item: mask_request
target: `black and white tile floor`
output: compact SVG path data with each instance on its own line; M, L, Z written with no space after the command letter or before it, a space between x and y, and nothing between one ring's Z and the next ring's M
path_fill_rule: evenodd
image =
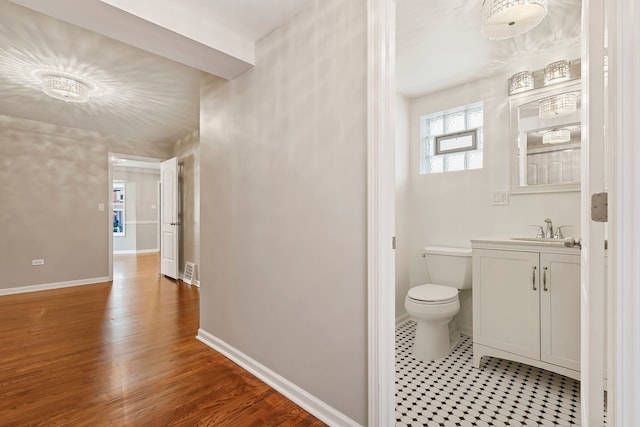
M580 411L579 382L561 375L515 362L494 358L483 358L483 369L477 369L472 367L472 340L464 335L455 350L446 358L426 363L414 359L411 350L415 329L415 322L410 321L396 327L396 427L418 426L580 426Z

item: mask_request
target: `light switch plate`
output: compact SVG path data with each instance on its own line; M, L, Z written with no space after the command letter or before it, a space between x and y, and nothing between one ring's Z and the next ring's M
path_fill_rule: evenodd
M103 212L105 210L105 206L104 203L98 203L98 210L99 212Z
M505 190L502 190L498 191L493 191L492 194L492 205L508 205L509 203L509 192Z

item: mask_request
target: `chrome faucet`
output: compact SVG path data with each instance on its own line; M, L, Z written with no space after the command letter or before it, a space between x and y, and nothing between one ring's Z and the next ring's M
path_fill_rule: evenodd
M552 222L550 218L545 218L544 221L546 224L546 226L544 236L546 238L554 238L554 234Z

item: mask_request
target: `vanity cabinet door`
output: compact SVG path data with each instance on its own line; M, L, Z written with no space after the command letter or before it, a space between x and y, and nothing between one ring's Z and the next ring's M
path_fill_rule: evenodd
M547 254L541 253L540 258L542 286L540 290L541 310L541 360L556 365L579 371L580 367L580 324L581 320L580 311L580 255Z
M473 313L474 343L482 344L493 348L536 359L540 359L540 339L539 288L540 284L539 265L539 253L479 249L473 251Z

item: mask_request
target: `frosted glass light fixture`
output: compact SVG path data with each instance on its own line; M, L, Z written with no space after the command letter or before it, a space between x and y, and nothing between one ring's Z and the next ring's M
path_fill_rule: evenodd
M515 74L511 76L510 81L509 94L511 95L523 92L534 88L534 82L533 73L530 71L523 71Z
M566 81L570 79L570 68L569 61L565 60L560 60L547 65L544 69L544 83L545 85L557 83Z
M483 36L491 40L498 40L511 38L520 35L529 31L535 27L544 19L547 14L547 0L483 0L482 7L482 11L481 32Z
M42 91L49 96L61 100L69 102L88 102L91 90L91 86L87 83L74 76L64 73L52 73L41 76L42 82Z
M545 132L542 136L542 140L543 144L555 144L569 142L571 139L571 132L567 129L555 129L557 130L552 130Z
M540 101L539 110L539 118L552 118L570 114L576 111L577 105L577 95L574 93L566 93L546 98Z

